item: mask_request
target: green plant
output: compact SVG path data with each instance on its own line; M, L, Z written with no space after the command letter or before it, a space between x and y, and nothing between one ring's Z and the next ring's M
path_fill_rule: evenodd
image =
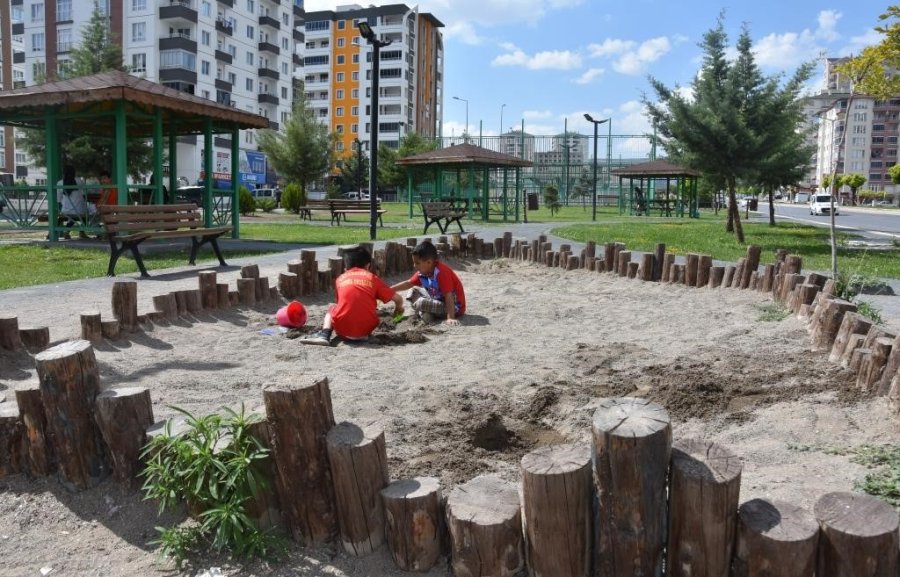
M782 305L778 303L767 303L756 307L760 313L756 320L764 322L775 322L780 321L790 316L790 311Z
M254 213L256 208L256 201L246 187L240 185L239 190L239 209L242 216L250 215Z
M877 470L866 475L864 479L855 484L856 489L881 498L896 508L900 508L900 446L894 445L873 446L869 445L863 445L855 450L855 454L851 461Z
M260 209L266 213L270 213L276 208L277 204L275 200L271 199L262 199L256 202L256 207Z
M870 319L875 324L883 324L883 319L881 315L881 309L866 301L857 301L857 312L861 315Z
M160 538L154 542L160 545L161 555L171 557L180 563L192 552L203 544L244 557L269 557L279 548L280 539L261 531L247 513L246 504L255 495L267 489L267 482L261 470L261 462L270 452L251 432L251 426L259 420L256 415L247 415L242 405L240 412L224 408L225 416L216 414L199 417L177 407L171 407L185 417L185 431L174 432L172 420L167 421L164 434L154 437L144 449L142 455L146 461L143 489L146 499L158 500L160 512L174 510L184 501L198 524L185 527L159 528Z
M545 207L549 209L552 217L560 208L558 188L554 185L550 184L545 187L543 194L543 199Z
M284 189L281 200L283 207L293 213L298 214L301 207L306 205L307 198L305 193L297 183L289 183Z

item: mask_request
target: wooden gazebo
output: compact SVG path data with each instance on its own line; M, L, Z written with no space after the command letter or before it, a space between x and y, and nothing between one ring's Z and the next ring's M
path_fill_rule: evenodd
M502 186L501 191L502 209L501 213L505 221L509 216L511 200L515 220L519 219L520 201L518 191L522 190L521 168L534 166L532 162L518 157L494 151L469 143L463 143L399 159L396 164L410 168L408 181L410 217L413 213L414 171L431 172L433 185L433 199L440 200L455 196L466 199L471 217L478 213L485 222L489 217L490 193L490 170L499 169L502 173ZM444 173L453 172L456 177L456 188L449 192L445 190ZM509 195L509 173L512 169L514 176L514 195ZM476 172L481 174L481 187L476 189ZM467 177L464 183L462 177L464 173Z
M118 71L111 71L94 75L53 82L0 92L0 125L40 129L46 132L47 166L46 200L50 240L58 240L56 183L60 178L60 138L63 128L68 134L91 135L113 138L113 165L110 170L114 186L120 191L129 191L128 177L127 139L136 138L153 140L153 174L162 175L163 145L169 145L169 191L177 190L177 136L203 135L205 187L202 205L206 227L214 222L214 191L221 207L219 223L231 221L235 238L239 233L238 175L239 171L239 129L266 128L271 124L264 117L221 104ZM231 136L231 190L214 190L212 149L214 134L226 134ZM163 204L163 178L156 178L152 185L152 203ZM119 204L129 203L129 194L119 193Z
M676 165L664 159L660 159L611 170L611 175L618 177L620 190L627 179L627 194L620 193L620 213L648 215L652 209L658 209L661 215L671 216L674 210L675 216L684 217L686 212L690 218L697 218L699 214L697 183L700 172ZM661 181L665 181L665 188L659 190L658 185Z

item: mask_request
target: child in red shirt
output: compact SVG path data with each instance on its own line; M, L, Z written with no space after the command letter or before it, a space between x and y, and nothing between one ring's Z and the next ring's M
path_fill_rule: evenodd
M459 325L457 318L466 312L466 299L462 283L456 273L445 263L438 260L438 254L434 245L428 241L424 241L415 247L411 254L416 272L409 280L391 286L396 292L413 288L409 296L414 310L427 322L433 317L446 318L446 325Z
M364 341L379 324L377 312L377 299L383 302L394 301L394 316L403 314L403 299L380 278L368 270L372 257L365 247L356 247L346 251L344 256L346 271L335 280L336 303L329 306L323 324L323 328L315 334L300 340L303 344L329 345L333 331L346 340L357 341Z

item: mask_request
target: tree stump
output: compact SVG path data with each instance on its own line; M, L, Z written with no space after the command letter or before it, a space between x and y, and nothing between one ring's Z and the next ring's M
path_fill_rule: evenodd
M194 314L201 312L203 310L203 306L200 291L197 289L186 290L180 291L184 296L187 313Z
M864 391L869 391L877 388L880 381L893 345L893 339L888 337L878 337L872 345L871 350L871 354L860 365L856 383L858 387Z
M299 287L299 280L296 274L291 272L283 273L285 272L279 274L278 287L282 296L287 299L291 300L298 297Z
M802 267L802 258L798 255L790 255L790 254L786 256L781 272L785 274L797 274L801 273Z
M585 258L585 262L592 262L596 256L596 242L592 240L586 242L584 254Z
M663 258L662 268L661 273L661 280L664 284L670 282L671 267L675 262L675 255L671 253L666 253Z
M791 295L795 288L803 283L805 279L804 275L796 274L786 274L782 282L780 292L778 296L778 300L784 303L789 303Z
M35 358L47 426L48 436L54 444L53 450L58 462L63 482L80 489L89 488L98 482L106 472L105 454L100 433L93 418L95 401L100 389L99 374L93 349L87 341L77 340L63 343L39 353Z
M498 237L493 240L493 246L494 254L497 258L501 258L503 255L503 250L504 242L502 237Z
M834 341L829 357L829 361L833 363L840 362L843 352L852 334L866 334L873 324L857 312L847 312L844 316Z
M245 265L241 267L240 272L241 278L252 278L254 279L259 278L260 274L258 265L254 264L249 265Z
M815 284L805 283L799 285L795 288L794 295L795 295L791 303L791 308L792 312L797 313L802 305L810 305L814 299L816 294L821 290L819 286Z
M239 304L246 306L254 306L256 302L256 278L241 278L236 280L239 297Z
M217 307L220 309L225 309L230 308L231 304L229 296L229 285L226 283L217 283L216 287L217 299Z
M712 265L712 257L709 255L700 255L698 265L698 271L696 281L694 285L699 288L707 287L709 283Z
M502 256L506 258L510 258L510 249L512 245L512 239L513 237L512 232L507 231L503 233L502 244Z
M616 243L610 242L604 244L604 255L605 269L608 271L612 271L617 264L616 255Z
M752 273L756 272L759 266L761 254L761 247L755 245L751 245L747 247L743 274L741 279L740 288L745 289L749 288Z
M821 528L817 575L832 577L896 577L898 565L898 516L896 511L885 502L870 495L845 492L833 492L821 496L814 506L814 514Z
M732 279L731 283L729 284L727 288L740 288L741 281L744 271L746 267L746 258L742 257L738 259Z
M751 274L750 285L748 288L751 290L757 290L758 285L760 277L758 271L753 271Z
M579 257L574 255L570 255L567 260L566 269L567 271L575 270L579 268L580 261Z
M729 288L732 284L735 273L735 266L731 265L726 265L723 279L721 284L721 288Z
M713 266L710 270L710 274L708 286L710 288L719 288L722 284L724 279L725 273L725 266Z
M329 431L326 439L335 495L336 509L340 530L340 537L346 552L355 556L363 556L375 551L384 543L385 514L380 492L390 482L383 428L377 423L368 424L361 427L351 422L342 422Z
M140 454L146 441L146 429L154 423L152 405L149 389L142 387L131 387L116 389L107 389L98 395L96 401L96 421L108 449L113 478L119 483L130 485L135 482L142 468Z
M20 419L19 408L15 403L0 403L0 478L16 474L22 471L23 462L26 458L24 437Z
M441 494L439 479L432 477L419 477L412 479L395 481L380 491L385 512L386 524L386 537L394 564L402 570L424 572L430 570L437 562L442 552L445 532Z
M262 302L270 300L271 296L269 288L269 281L268 277L261 277L256 280L256 298L257 302Z
M24 347L29 351L38 352L44 349L49 345L50 339L50 333L48 327L19 328L20 340Z
M164 319L170 321L178 317L178 310L176 298L173 293L168 293L166 294L158 295L153 297L153 301L154 309L162 314Z
M733 577L815 577L816 555L819 538L819 526L812 514L803 508L787 503L762 499L755 499L741 504L739 511L737 537Z
M4 315L0 317L0 348L12 351L16 351L22 348L18 324L18 320L16 316Z
M829 351L832 347L845 312L856 312L856 305L842 299L833 299L827 301L821 315L820 315L812 336L813 345L816 350L823 351Z
M671 429L669 416L663 407L643 399L625 397L604 400L594 413L592 425L594 457L594 473L599 499L595 572L598 577L614 577L620 575L661 575L665 540L666 499L666 477L669 465L671 448Z
M673 448L670 478L669 544L666 564L672 576L729 576L735 539L741 471L740 459L723 447L706 441L687 439L676 442Z
M652 278L653 281L660 281L662 278L664 261L666 253L666 247L665 243L657 243L655 247L654 256L654 268Z
M446 507L448 530L451 542L451 566L455 577L517 577L525 570L520 503L516 484L491 476L479 476L462 485L456 487L449 496Z
M853 356L858 349L861 348L862 344L865 339L865 335L854 333L848 339L840 358L840 365L845 368L849 368Z
M341 257L328 257L328 265L331 277L332 284L344 271L344 259Z
M90 311L80 313L81 339L93 342L99 341L103 338L101 326L101 314L96 311Z
M622 250L618 254L618 265L617 272L618 276L623 277L627 276L628 270L628 264L631 260L631 251Z
M592 525L591 449L587 445L563 445L543 447L529 453L522 458L520 467L522 478L525 525L525 536L530 573L536 576L573 577L590 577Z
M760 291L768 293L772 291L775 274L775 265L767 264L765 266L762 274L761 281L758 286Z
M198 278L198 282L201 299L202 308L206 310L214 310L218 308L217 272L213 271L200 271Z
M627 265L627 278L633 279L637 277L639 267L639 263L635 262L629 262Z
M286 377L286 382L266 388L263 393L267 416L271 426L275 462L278 470L280 499L285 520L295 540L307 546L319 545L331 540L338 532L333 483L329 466L326 436L334 422L328 379L322 378L306 386L289 385L296 379Z
M654 255L651 253L645 253L641 255L640 274L641 281L649 282L653 280L654 270L655 270Z
M893 339L891 351L879 382L877 391L880 396L886 395L890 389L890 384L893 377L900 369L900 333Z
M282 530L284 525L279 497L277 469L272 452L272 433L271 426L268 420L263 419L253 423L250 428L251 433L270 453L255 464L256 470L262 474L267 482L266 486L257 487L251 498L246 501L246 510L248 515L261 530L273 529ZM264 410L260 408L253 411L254 415L260 413Z
M127 332L132 332L136 330L137 326L137 283L134 281L114 281L112 289L112 310L114 318L119 321L120 330Z
M19 409L25 440L25 448L22 461L24 470L35 476L46 476L54 471L54 459L51 446L48 437L46 418L40 388L36 385L28 388L16 390L15 395Z
M101 331L103 338L111 340L118 340L121 335L120 322L117 320L107 320L105 321L101 321Z
M238 290L229 290L228 292L229 304L234 307L240 303L240 296Z
M689 253L686 258L685 269L685 284L692 287L696 286L698 273L699 269L700 255L696 253Z

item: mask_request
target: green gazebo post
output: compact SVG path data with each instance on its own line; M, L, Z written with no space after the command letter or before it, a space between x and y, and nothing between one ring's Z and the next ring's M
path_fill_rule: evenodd
M231 136L231 154L232 192L231 196L232 238L239 238L240 201L238 180L239 176L239 129L233 126Z

